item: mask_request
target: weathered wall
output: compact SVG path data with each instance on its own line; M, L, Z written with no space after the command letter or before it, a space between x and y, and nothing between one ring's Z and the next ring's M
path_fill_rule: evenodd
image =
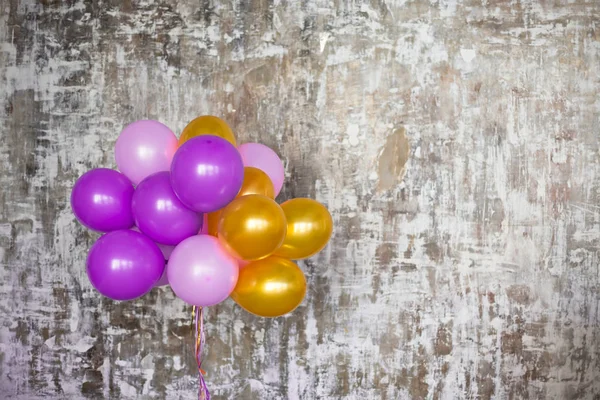
M113 144L125 123L142 118L160 119L179 133L189 119L207 112L225 117L242 141L260 141L275 148L285 160L288 180L280 199L310 195L329 206L337 226L331 244L321 255L301 264L310 284L305 302L290 317L271 320L254 318L229 301L208 311L207 380L216 399L600 399L599 323L600 155L600 4L595 0L384 0L368 2L334 0L180 1L34 1L0 0L0 322L0 397L14 399L62 398L67 399L193 399L197 391L188 308L167 289L156 290L137 302L117 303L101 298L86 280L84 264L86 252L96 238L75 221L68 204L69 191L78 175L93 167L114 167Z

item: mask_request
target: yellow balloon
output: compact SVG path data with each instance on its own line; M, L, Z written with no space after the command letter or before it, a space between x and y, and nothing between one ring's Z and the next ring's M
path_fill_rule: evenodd
M179 146L191 138L203 135L212 135L222 137L234 145L236 145L236 139L231 129L225 121L215 116L206 115L198 117L191 121L184 129L179 139Z
M286 220L283 210L274 200L262 195L247 195L235 199L223 209L218 225L218 237L222 245L236 258L244 260L257 260L267 257L280 247L286 235Z
M268 175L260 169L252 167L245 167L244 172L244 179L240 191L236 197L240 197L252 194L258 194L266 196L273 199L275 195L274 187ZM214 236L218 236L218 224L221 214L221 209L208 214L208 234Z
M296 198L282 203L281 206L285 214L287 222L287 233L282 246L273 254L283 257L296 260L308 258L322 250L328 242L331 236L333 228L333 221L331 216L326 207L314 200L306 198Z
M265 259L252 262L240 269L238 281L231 297L236 303L249 312L262 317L277 317L293 311L302 301L306 292L306 282L304 274L296 264L287 259L275 256L271 256Z

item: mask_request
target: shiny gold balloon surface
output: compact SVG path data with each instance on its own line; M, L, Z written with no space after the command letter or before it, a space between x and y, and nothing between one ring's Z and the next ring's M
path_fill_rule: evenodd
M280 247L285 237L287 225L284 212L274 200L262 195L248 195L237 198L223 209L218 225L218 238L228 251L238 259L247 260L257 260L267 257Z
M264 317L275 317L283 315L292 311L302 302L306 292L306 281L303 273L297 265L291 261L280 257L272 256L265 259L252 262L240 269L237 285L231 295L233 300L248 312Z
M297 198L282 203L281 206L285 214L287 222L287 233L282 245L275 253L275 255L291 259L302 259L310 257L323 249L329 240L332 233L333 223L331 216L327 209L321 204L314 200L305 198Z
M275 194L273 185L268 175L258 168L250 167L244 167L244 179L240 191L236 197L240 197L253 194L257 194L266 196L270 198L274 198ZM221 214L221 210L208 213L208 234L214 236L218 236L218 224Z
M191 121L184 129L179 139L179 144L180 146L185 142L191 138L203 135L212 135L222 137L234 145L236 145L236 139L231 129L226 122L219 118L214 116L207 115L198 117Z
M244 167L244 179L240 190L237 196L238 197L254 194L262 195L274 199L275 197L275 192L273 184L268 175L260 169L252 167Z

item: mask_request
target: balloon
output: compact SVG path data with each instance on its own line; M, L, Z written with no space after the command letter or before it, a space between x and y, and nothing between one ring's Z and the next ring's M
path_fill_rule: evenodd
M190 139L179 148L174 157L171 167L171 182L173 190L182 202L189 208L198 212L211 212L222 208L234 199L239 191L243 182L244 170L241 158L235 147L224 139L216 136L205 135Z
M275 196L273 184L267 174L258 168L250 167L244 167L244 177L242 185L236 197L240 197L252 194L259 194L274 199Z
M131 211L131 204L134 188L126 176L116 171L103 168L89 170L76 181L71 194L71 206L76 217L82 224L91 229L102 232L131 228L134 223L133 215Z
M291 261L277 256L272 256L265 259L252 262L240 269L238 281L231 297L236 303L249 312L262 317L277 317L293 311L302 301L306 292L306 281L303 273L297 265Z
M131 206L136 224L140 231L156 242L168 245L176 245L184 239L197 234L202 225L202 215L186 207L175 194L171 186L169 171L163 171L152 175L146 178L139 184L134 193Z
M253 167L244 167L244 179L241 188L236 197L240 197L252 194L260 194L274 199L274 192L273 185L268 176L263 171ZM208 214L207 220L208 228L207 233L213 236L217 236L218 223L221 213L221 209Z
M248 195L236 199L223 209L218 226L218 238L227 250L237 258L245 260L256 260L267 257L279 248L283 241L286 233L286 220L282 209L274 200L262 195Z
M157 246L148 238L142 234L131 230L119 230L102 235L91 248L87 260L87 274L93 286L103 295L115 300L132 300L145 294L152 288L162 275L165 265L164 257Z
M129 124L120 134L115 146L115 156L118 169L129 178L135 186L145 178L159 171L168 171L173 157L178 147L178 142L174 133L166 126L158 121L150 120L141 120Z
M208 235L197 235L184 240L173 251L167 265L167 277L172 289L178 297L190 304L200 306L209 306L217 304L226 299L234 288L238 278L239 268L236 260L223 249L216 238Z
M279 193L283 185L285 172L283 164L281 160L273 150L266 146L258 143L247 143L238 147L238 150L243 160L244 166L249 167L253 167L263 170L269 177L273 184L276 197Z
M236 139L231 129L225 121L215 116L206 115L198 117L191 121L184 129L179 140L179 146L191 138L203 135L212 135L220 137L226 140L235 146L236 144Z
M286 236L282 245L274 254L282 257L296 260L310 257L320 251L325 247L331 236L333 227L333 222L330 214L324 206L314 200L306 198L296 198L282 203L281 206L285 214L287 222L287 231Z

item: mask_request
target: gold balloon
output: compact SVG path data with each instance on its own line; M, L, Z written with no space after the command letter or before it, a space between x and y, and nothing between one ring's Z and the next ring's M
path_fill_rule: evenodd
M179 139L179 146L191 138L203 135L212 135L221 137L236 146L236 139L231 129L225 121L215 116L206 115L198 117L191 121L184 129Z
M256 315L264 317L277 317L288 313L295 309L302 301L306 292L306 282L304 274L296 264L287 259L275 256L271 256L265 259L252 262L240 269L237 284L230 297L239 305L247 311Z
M273 184L268 175L260 169L252 167L244 167L244 179L240 190L237 196L238 197L254 194L258 194L274 199L275 197L275 192Z
M236 197L240 197L253 194L258 194L266 196L273 199L275 195L274 187L268 175L260 169L252 167L244 167L244 179L240 191ZM218 236L218 224L221 214L221 209L208 214L208 234L214 236Z
M331 215L323 205L314 200L306 198L297 198L282 203L281 206L285 214L287 222L287 233L282 245L275 253L275 255L295 260L307 258L319 252L325 247L331 236L333 228L333 223Z
M218 237L222 245L236 258L244 260L257 260L267 257L280 247L286 235L286 221L284 212L274 200L262 195L247 195L235 199L223 209L218 225Z

